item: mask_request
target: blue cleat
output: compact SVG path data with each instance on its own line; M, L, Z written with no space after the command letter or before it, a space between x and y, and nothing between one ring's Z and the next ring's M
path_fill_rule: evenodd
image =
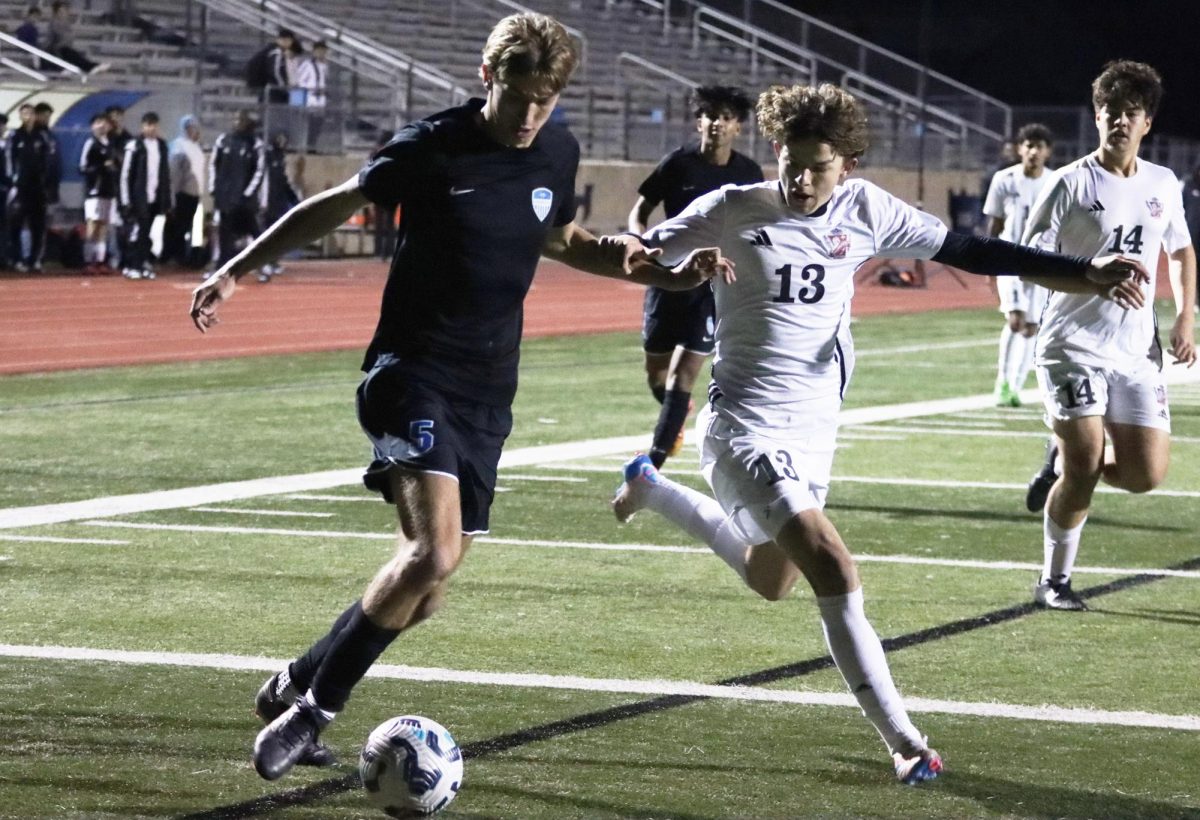
M901 752L893 755L896 775L901 783L912 786L927 781L935 779L943 769L943 764L939 754L935 750L925 749L913 757L905 758Z
M635 513L644 507L648 488L661 482L661 477L647 454L639 453L624 465L623 470L624 483L619 486L612 502L614 513L620 523L627 523Z

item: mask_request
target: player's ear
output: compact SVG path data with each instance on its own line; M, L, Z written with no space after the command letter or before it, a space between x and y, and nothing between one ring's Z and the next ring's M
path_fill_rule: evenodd
M772 140L771 144L774 155L778 161L782 149L782 145L779 141Z
M843 181L858 165L859 160L856 156L855 158L845 159L843 161L843 166L842 171L839 177L839 181Z
M481 63L479 71L480 77L485 88L490 91L493 84L493 76L489 66Z

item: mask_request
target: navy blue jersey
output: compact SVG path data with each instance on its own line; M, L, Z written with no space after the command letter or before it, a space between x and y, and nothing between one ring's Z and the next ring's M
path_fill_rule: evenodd
M371 158L358 177L362 194L389 212L400 204L402 216L398 243L383 296L380 319L363 367L368 371L380 354L393 353L413 378L435 385L450 394L493 405L508 405L515 394L524 300L550 229L572 223L576 209L574 186L579 158L579 144L564 126L546 123L529 149L508 148L489 139L478 116L484 101L477 99L406 126Z
M651 174L639 185L638 194L653 203L662 203L666 218L673 218L695 199L704 194L728 184L752 184L764 181L761 167L753 160L735 151L731 155L729 162L722 166L713 165L702 156L698 145L689 145L677 149L666 155Z

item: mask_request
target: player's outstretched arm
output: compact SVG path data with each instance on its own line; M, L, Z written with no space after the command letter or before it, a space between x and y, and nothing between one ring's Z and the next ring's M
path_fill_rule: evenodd
M244 274L324 236L342 224L357 210L368 203L359 189L359 180L357 175L345 183L309 198L288 212L225 265L194 289L190 313L194 324L202 333L218 322L217 311L218 305L234 293L236 280Z
M1176 308L1176 318L1170 333L1170 352L1178 364L1194 365L1197 359L1197 352L1194 335L1194 307L1196 303L1197 283L1197 263L1194 247L1190 245L1168 254L1168 271Z
M628 234L597 237L574 223L553 230L542 249L545 256L592 274L673 290L688 290L719 276L730 282L735 280L732 262L722 256L717 248L697 249L673 269L654 261L662 250L645 248L639 237Z

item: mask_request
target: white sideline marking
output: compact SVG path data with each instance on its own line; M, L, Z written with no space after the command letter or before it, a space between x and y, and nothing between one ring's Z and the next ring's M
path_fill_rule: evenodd
M167 509L174 509L310 490L324 490L360 483L362 468L352 468L206 485L56 504L0 509L0 530ZM521 448L502 453L499 469L528 466L620 453L628 453L646 446L647 434ZM841 412L840 424L847 426L991 408L993 399L990 393L971 396L851 409ZM1168 370L1166 382L1200 381L1200 369L1194 368L1190 371ZM1036 390L1021 393L1023 401L1027 393L1036 401ZM688 440L694 442L693 431L688 431Z
M161 531L190 532L207 532L242 535L276 535L290 537L317 537L330 539L391 540L395 537L391 534L347 531L296 530L286 529L204 525L180 525L102 520L81 521L84 526ZM711 551L705 547L628 543L613 543L507 538L488 536L476 536L475 542L497 545L611 551L707 554ZM855 559L864 562L895 563L996 570L1041 570L1042 564L1002 561L985 561L965 559L943 559L920 556L855 554ZM1146 575L1188 578L1200 578L1200 571L1193 571L1145 568L1077 567L1072 571L1082 574L1113 575Z
M965 340L951 342L935 343L884 348L876 348L856 350L855 357L865 357L882 356L941 350L950 350L975 347L993 346L999 344L996 338Z
M859 709L856 700L848 692L825 693L738 686L725 686L684 681L611 679L556 675L479 672L400 665L375 664L367 673L368 677L414 681L648 695L678 695L753 702L766 702ZM1113 711L1052 706L1031 706L986 702L960 702L909 696L904 702L909 712L953 714L1019 720L1153 728L1200 732L1200 715L1173 715L1135 711ZM93 649L76 647L0 645L0 657L54 660L91 661L126 664L273 672L287 664L289 660L224 654L170 653Z
M499 479L503 481L520 481L564 483L587 483L587 479L569 477L549 476L543 476L516 474L502 474L499 475Z
M324 518L334 517L335 513L321 512L295 511L218 507L199 506L190 508L191 511L241 515L275 516L280 517L301 517Z
M930 435L1017 438L1036 438L1044 441L1049 435L1049 430L1041 431L989 429L979 429L964 427L935 427L936 422L922 422L931 425L926 427L905 427L890 425L872 426L864 428L868 432L877 431L923 436ZM1171 443L1190 444L1200 443L1200 437L1185 436L1171 434Z
M323 494L293 493L282 496L288 499L339 502L380 502L380 496L375 495L365 496L359 496Z
M131 542L124 540L119 540L39 536L0 533L0 540L15 542L37 542L71 544L110 545L127 545Z

